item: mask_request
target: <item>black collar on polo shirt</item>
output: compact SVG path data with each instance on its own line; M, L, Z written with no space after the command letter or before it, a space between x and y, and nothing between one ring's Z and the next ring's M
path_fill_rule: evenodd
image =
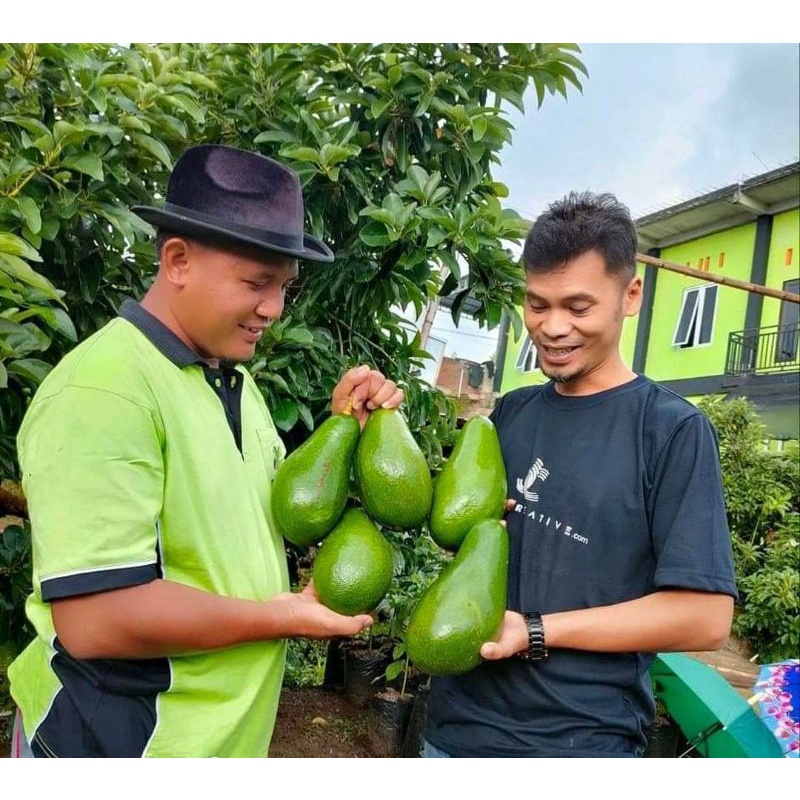
M205 361L166 326L137 302L129 299L124 301L118 315L135 325L168 359L180 368L196 363L204 365Z
M168 358L180 369L197 363L203 368L205 379L221 401L226 417L237 447L242 453L241 408L242 378L232 362L221 362L219 368L212 367L159 320L135 301L128 299L123 302L118 314L136 327Z

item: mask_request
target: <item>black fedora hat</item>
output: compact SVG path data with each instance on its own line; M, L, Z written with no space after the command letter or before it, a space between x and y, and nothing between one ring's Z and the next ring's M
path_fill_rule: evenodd
M323 242L304 232L304 207L298 175L284 165L259 154L224 145L199 145L187 149L175 164L168 183L165 207L134 206L132 210L153 226L188 236L216 242L245 245L261 250L286 254L302 259L324 262L333 262L333 253Z

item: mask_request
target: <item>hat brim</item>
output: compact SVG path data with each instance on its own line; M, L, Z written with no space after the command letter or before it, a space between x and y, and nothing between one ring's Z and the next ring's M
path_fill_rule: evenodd
M303 235L303 249L288 248L270 241L268 231L262 237L250 235L239 231L235 231L166 210L148 206L133 206L131 210L141 218L156 228L163 228L179 234L248 245L262 251L290 255L300 259L324 263L334 262L334 255L330 248L317 238L307 234Z

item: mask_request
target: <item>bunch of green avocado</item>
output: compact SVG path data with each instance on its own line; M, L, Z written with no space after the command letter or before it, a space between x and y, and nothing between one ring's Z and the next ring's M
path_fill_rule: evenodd
M362 433L358 422L347 409L342 413L332 415L296 450L282 463L276 473L271 492L271 507L276 526L286 540L299 546L321 545L314 561L312 574L317 594L325 605L342 614L365 613L375 608L387 592L393 576L392 550L375 522L397 529L417 528L428 517L432 499L432 482L425 458L412 436L401 412L395 409L377 409L370 414ZM352 468L363 508L346 509Z
M426 520L435 543L457 554L423 595L412 614L406 639L409 656L416 667L432 674L456 674L473 668L480 662L479 646L497 634L505 611L508 543L505 527L500 524L506 497L506 474L494 425L486 417L474 417L465 424L454 450L433 485L426 461L399 409L379 409L369 414L362 433L358 422L348 411L330 416L277 470L271 493L272 514L279 531L289 542L303 547L321 543L313 564L313 580L321 602L344 615L374 610L389 589L393 572L392 550L376 523L395 530L419 529ZM347 508L351 470L354 474L361 507Z

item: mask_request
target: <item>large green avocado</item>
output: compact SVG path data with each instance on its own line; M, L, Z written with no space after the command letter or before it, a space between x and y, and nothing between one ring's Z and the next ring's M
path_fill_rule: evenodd
M494 425L486 416L474 416L466 422L451 454L435 481L430 521L431 536L440 547L456 551L474 524L483 519L500 519L503 515L507 493L506 471L498 437Z
M425 592L412 613L406 636L407 652L412 663L419 669L432 675L454 675L469 671L480 663L480 647L498 634L503 620L507 601L508 536L505 527L497 520L484 520L475 525L470 531L453 559Z
M310 546L319 542L329 533L341 516L347 501L352 460L360 432L360 425L352 415L344 413L332 415L298 448L287 457L277 470L271 490L271 506L274 519L280 533L290 542L299 546Z
M346 511L339 522L322 543L314 560L312 572L317 595L322 603L337 612L350 615L365 613L375 608L384 596L390 585L393 574L392 548L382 535L377 527L362 510L353 508Z
M432 482L426 459L415 441L401 412L396 409L377 409L369 415L358 443L355 458L355 474L361 500L366 511L373 520L394 529L418 528L429 515L432 499Z

